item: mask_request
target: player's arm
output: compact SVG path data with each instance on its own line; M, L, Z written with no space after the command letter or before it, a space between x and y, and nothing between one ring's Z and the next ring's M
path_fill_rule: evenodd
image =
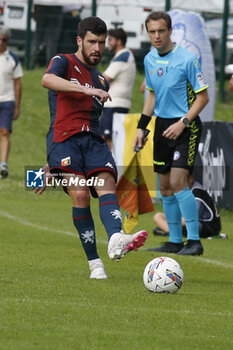
M15 100L15 107L14 111L13 120L17 119L19 117L20 111L21 94L22 90L21 78L15 78L14 81Z
M97 96L100 100L103 103L107 101L109 98L111 101L111 97L108 92L105 91L101 89L90 88L83 85L79 85L73 82L67 80L54 74L49 73L45 73L42 78L42 86L49 89L56 91L67 92L77 92L82 93L89 96Z
M205 89L198 93L197 92L196 98L188 112L185 117L186 118L188 119L189 123L193 121L199 114L207 104L209 100L208 93L207 89ZM164 131L163 136L173 140L177 139L179 135L183 132L184 128L186 127L182 119L183 119L182 117L179 121L173 124L168 128Z
M207 89L206 89L202 91L198 93L197 92L196 98L193 104L190 109L186 115L186 117L190 122L194 120L204 108L207 104L209 101L208 93Z
M104 73L101 74L104 76L104 77L109 83L113 81L114 79Z
M152 117L155 104L155 95L154 91L149 91L149 93L144 105L142 114L140 119L138 123L136 136L134 141L133 148L134 152L136 148L138 146L142 149L145 144L148 138L144 139L144 132Z
M113 61L115 62L111 62L110 64L107 68L102 74L106 80L110 83L117 78L117 77L122 71L122 62L120 61Z

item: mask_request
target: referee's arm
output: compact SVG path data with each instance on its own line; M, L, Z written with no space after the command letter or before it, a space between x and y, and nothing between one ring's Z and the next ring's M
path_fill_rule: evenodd
M147 140L148 139L144 139L144 131L146 128L146 127L150 121L153 114L153 112L155 105L155 94L153 91L149 91L149 93L144 105L142 114L137 127L137 131L133 146L133 148L134 152L137 146L141 148L144 146Z
M143 110L142 112L143 114L149 116L150 118L153 114L153 112L155 105L155 95L154 91L150 91L149 89L149 93L147 98L144 104Z
M208 93L207 89L206 89L196 94L196 98L191 107L186 115L186 117L190 122L194 120L204 108L207 104L209 101Z
M184 116L188 119L189 123L193 121L199 114L203 109L205 107L209 100L207 89L204 90L196 94L196 99L186 115ZM179 121L171 125L163 132L163 136L169 139L171 139L176 140L183 131L185 127L185 125L182 120L184 118L180 118Z

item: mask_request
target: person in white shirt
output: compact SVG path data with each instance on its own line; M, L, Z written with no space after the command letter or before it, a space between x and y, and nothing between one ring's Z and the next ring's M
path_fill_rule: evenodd
M10 134L12 131L12 120L16 120L19 116L20 112L21 90L21 77L23 76L23 72L21 64L18 57L8 49L8 43L10 36L10 30L6 27L0 25L0 141L1 157L0 174L0 178L6 178L8 175L8 168L7 163L10 147Z
M136 73L136 66L133 53L127 48L125 47L127 39L127 33L121 28L116 28L108 30L108 47L109 51L115 53L115 54L109 65L103 74L110 84L109 92L112 97L112 101L107 101L104 106L103 114L101 118L100 124L102 136L106 141L110 149L112 148L112 131L113 113L127 113L130 111L132 94Z

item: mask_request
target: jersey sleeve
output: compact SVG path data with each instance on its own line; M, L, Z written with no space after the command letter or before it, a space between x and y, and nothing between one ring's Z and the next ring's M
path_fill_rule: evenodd
M19 58L16 54L11 51L9 51L10 56L13 58L15 65L14 64L13 75L13 79L21 78L23 75L23 71L22 66L20 62Z
M104 74L105 75L111 78L112 80L116 78L116 77L119 73L121 70L121 62L117 61L115 62L111 62L110 64L105 71Z
M122 71L122 64L127 63L128 63L129 58L130 56L130 52L127 51L120 54L120 55L114 58L113 59L108 67L105 71L104 74L111 78L112 80L116 78L118 74Z
M66 74L68 67L68 58L63 55L57 55L52 58L48 67L45 73L54 74L60 77L64 78Z
M110 86L108 80L103 77L105 83L104 87L105 85L105 89L108 93Z
M195 93L201 92L209 87L207 81L206 81L202 71L201 68L201 66L198 59L194 56L191 56L189 60L188 60L186 73L189 81L192 86Z
M148 89L150 91L154 91L153 86L151 82L151 75L149 66L148 62L147 57L145 57L144 62L144 67L146 82L146 89Z
M20 62L19 61L14 70L14 71L13 75L14 79L21 78L23 75L23 70Z

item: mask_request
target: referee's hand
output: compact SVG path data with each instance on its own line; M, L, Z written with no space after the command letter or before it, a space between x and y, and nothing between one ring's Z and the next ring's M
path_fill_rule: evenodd
M143 148L147 140L147 138L144 138L144 130L142 129L137 129L137 131L133 146L133 152L136 153L141 149Z
M162 135L165 137L169 139L176 140L184 130L185 128L185 126L181 119L179 121L171 125L164 131Z

